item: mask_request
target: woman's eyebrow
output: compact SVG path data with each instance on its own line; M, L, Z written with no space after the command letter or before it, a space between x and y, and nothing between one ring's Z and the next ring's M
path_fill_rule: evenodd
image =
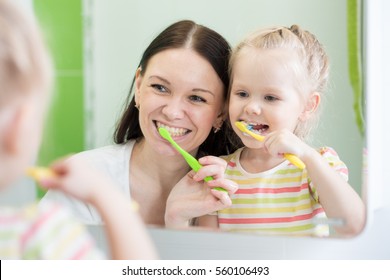
M199 88L195 88L191 91L196 92L203 92L211 94L212 96L216 96L215 95L212 91L205 89Z
M168 80L160 76L156 75L153 75L147 78L149 79L147 80L156 79L160 80L169 85L171 84ZM192 91L195 92L202 92L210 94L213 96L215 96L215 94L211 91L206 89L200 88L193 88Z
M153 75L149 77L148 80L150 80L154 78L158 79L169 85L170 85L170 82L164 78L160 76L156 75Z

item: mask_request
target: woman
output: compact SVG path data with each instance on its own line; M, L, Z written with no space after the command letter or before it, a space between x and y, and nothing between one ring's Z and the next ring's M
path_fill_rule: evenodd
M224 122L224 107L229 83L228 70L228 61L231 48L224 38L213 30L190 21L186 20L174 23L157 36L144 52L131 87L126 107L115 132L114 139L117 144L77 154L71 160L85 158L104 172L108 173L121 187L126 196L138 202L140 206L140 214L146 224L175 226L186 225L192 218L204 215L231 206L231 201L228 194L237 190L236 184L231 181L222 179L226 163L221 159L205 155L217 156L227 154L237 148L227 136L235 134L230 132ZM42 200L56 199L70 205L73 210L84 222L91 223L101 222L101 218L93 207L56 193L49 191ZM198 158L203 167L194 175L181 155L165 140L158 133L158 127L165 127L181 147ZM203 179L207 176L213 176L215 180L204 183ZM229 193L213 190L217 186L225 188Z

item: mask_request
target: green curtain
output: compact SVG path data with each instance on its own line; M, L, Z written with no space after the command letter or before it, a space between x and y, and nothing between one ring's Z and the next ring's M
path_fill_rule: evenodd
M354 95L354 102L353 107L354 109L356 122L359 130L363 137L365 132L364 107L365 101L363 89L362 68L362 44L361 11L362 4L361 0L347 0L347 6L348 48L349 70L349 76Z

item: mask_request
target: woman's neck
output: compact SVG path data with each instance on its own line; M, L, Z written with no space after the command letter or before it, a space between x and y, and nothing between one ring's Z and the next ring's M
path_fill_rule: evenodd
M130 183L131 187L130 191L132 198L136 200L140 205L140 215L146 224L160 225L164 226L164 220L166 201L173 187L188 173L190 169L188 165L180 155L176 156L165 156L157 153L142 140L135 143L130 161Z
M142 140L136 142L133 149L132 158L131 162L130 162L143 169L149 174L149 177L162 183L162 187L166 183L177 182L189 172L190 168L182 156L178 154L177 156L168 156L159 154L142 139ZM165 186L170 189L169 186Z

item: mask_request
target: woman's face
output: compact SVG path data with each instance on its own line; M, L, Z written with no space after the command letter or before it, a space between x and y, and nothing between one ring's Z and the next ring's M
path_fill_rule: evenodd
M166 50L158 53L151 58L143 75L138 70L136 76L136 101L140 108L139 117L140 126L147 143L160 153L170 155L178 154L170 144L159 135L158 128L162 126L168 130L175 141L184 149L194 154L197 152L198 148L205 140L214 126L218 126L222 118L224 85L210 63L191 49L181 48Z

